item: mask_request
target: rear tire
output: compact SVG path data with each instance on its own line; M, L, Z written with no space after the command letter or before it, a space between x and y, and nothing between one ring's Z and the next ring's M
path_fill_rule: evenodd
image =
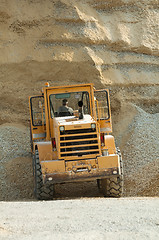
M47 181L45 184L43 182L41 166L39 159L39 154L38 150L35 150L34 161L34 168L33 166L34 174L34 193L35 197L39 200L51 200L53 199L54 189L54 185Z
M117 154L119 155L120 163L120 167L121 175L117 177L113 177L104 179L101 179L101 188L103 193L105 197L113 197L118 198L122 196L123 192L123 170L122 159L121 154L119 149L117 149Z

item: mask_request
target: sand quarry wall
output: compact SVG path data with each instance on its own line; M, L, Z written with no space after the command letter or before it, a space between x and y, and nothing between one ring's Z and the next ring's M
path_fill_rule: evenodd
M33 185L29 139L29 118L28 95L38 94L46 80L53 86L55 85L94 82L96 89L108 87L111 91L111 99L113 123L113 128L117 144L121 149L123 155L125 180L124 185L124 196L159 196L159 95L159 0L83 0L79 1L73 0L9 0L0 2L0 121L0 189L1 193L0 200L10 200L33 199L32 191ZM61 190L61 186L57 187L57 198L61 196L99 196L95 183L87 183L87 185L78 184L78 188L68 185Z

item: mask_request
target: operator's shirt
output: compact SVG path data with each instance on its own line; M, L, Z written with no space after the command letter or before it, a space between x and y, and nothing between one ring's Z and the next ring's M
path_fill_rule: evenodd
M65 106L60 106L58 110L58 114L62 112L62 113L69 112L72 116L73 114L73 109L69 107Z

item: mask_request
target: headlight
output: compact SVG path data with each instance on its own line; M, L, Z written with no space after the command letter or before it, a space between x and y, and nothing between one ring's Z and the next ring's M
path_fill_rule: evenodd
M96 128L96 124L94 123L92 123L91 126L92 129L95 129Z
M59 128L62 133L65 129L64 126L60 126L60 128Z

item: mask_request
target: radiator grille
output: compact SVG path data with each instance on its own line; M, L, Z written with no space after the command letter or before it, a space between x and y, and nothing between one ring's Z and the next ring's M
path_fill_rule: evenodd
M60 157L67 157L72 156L81 157L86 155L86 156L94 154L98 155L99 153L99 145L98 136L96 131L90 128L86 129L82 129L72 130L68 130L62 133L60 133Z

